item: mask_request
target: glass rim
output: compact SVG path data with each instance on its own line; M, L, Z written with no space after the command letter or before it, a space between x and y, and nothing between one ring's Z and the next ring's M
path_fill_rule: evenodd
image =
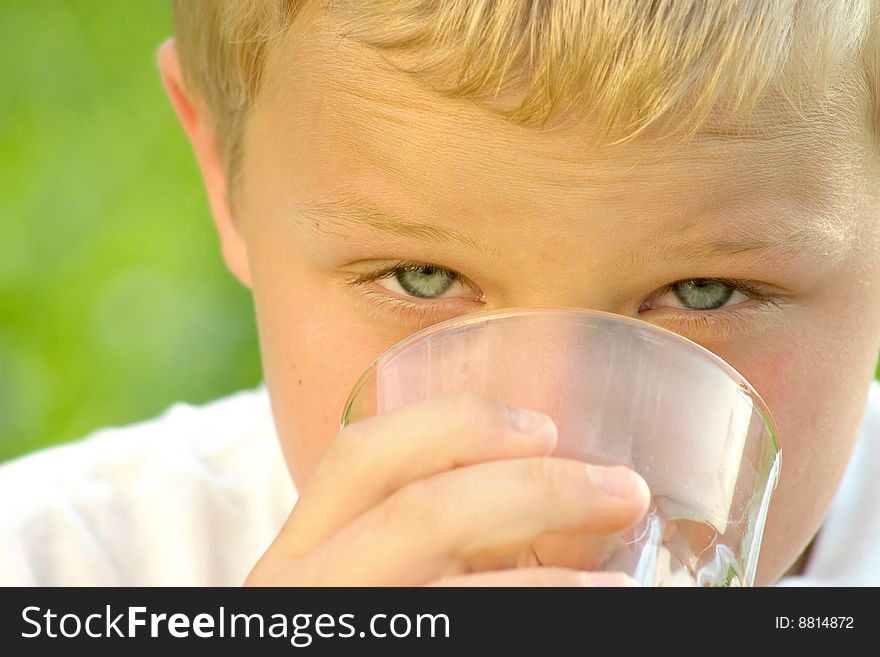
M355 398L370 375L380 363L409 347L413 343L425 339L438 332L484 322L488 320L536 314L540 312L548 312L581 316L586 315L596 316L626 325L652 329L660 334L709 359L736 383L740 391L748 395L755 404L764 423L776 453L780 451L778 427L772 413L763 398L742 374L718 355L703 346L676 332L640 319L605 311L584 308L544 306L540 307L515 307L467 314L432 324L409 335L385 350L367 367L354 384L343 407L341 426L345 425L345 419Z

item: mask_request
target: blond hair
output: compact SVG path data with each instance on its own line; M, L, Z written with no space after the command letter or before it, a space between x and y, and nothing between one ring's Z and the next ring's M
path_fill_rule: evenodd
M186 0L173 0L175 33L185 81L207 107L215 123L226 167L236 168L243 123L260 90L261 78L271 51L305 6L319 4L345 26L345 36L379 49L423 54L417 63L404 69L441 92L490 104L497 95L520 89L515 105L494 110L515 123L540 125L576 106L592 119L597 135L628 140L661 120L677 117L676 125L693 133L715 110L744 115L771 94L797 116L806 116L811 101L850 101L851 112L875 127L878 123L878 25L880 0Z

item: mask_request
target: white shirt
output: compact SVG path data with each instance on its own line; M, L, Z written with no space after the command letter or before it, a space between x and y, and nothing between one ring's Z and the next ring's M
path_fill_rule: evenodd
M279 529L297 498L277 442L267 391L261 386L199 406L177 403L156 419L120 428L103 429L78 442L37 452L0 465L0 585L220 585L240 585Z
M262 385L201 406L177 403L156 419L124 427L103 429L80 441L31 454L0 465L0 585L239 585L271 542L297 499L277 442L266 389ZM859 441L849 468L815 544L804 574L783 580L780 584L880 585L880 383L872 383Z

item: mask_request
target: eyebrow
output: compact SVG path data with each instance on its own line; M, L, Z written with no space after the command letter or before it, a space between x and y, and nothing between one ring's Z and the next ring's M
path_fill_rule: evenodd
M643 267L655 260L672 260L695 261L714 257L758 253L793 259L808 254L841 255L843 248L850 241L846 237L847 232L840 227L813 217L808 221L798 222L794 230L787 230L768 222L752 222L736 234L729 233L719 237L686 241L655 242L648 247L645 253L632 254L631 259L633 267ZM494 260L501 259L498 248L464 231L432 225L408 219L356 198L342 197L330 200L302 202L295 206L298 212L311 222L314 231L350 238L352 227L371 229L391 235L430 243L443 242L467 247Z
M344 198L331 200L306 202L297 204L296 209L305 218L311 221L313 229L323 233L341 236L349 236L351 227L359 227L371 229L395 236L413 239L425 242L443 242L454 245L462 245L495 260L501 258L497 248L464 231L416 222L358 200Z
M853 245L852 227L844 223L839 215L814 214L799 212L781 205L774 207L771 203L762 215L744 214L740 225L729 229L725 234L701 239L672 241L651 246L649 256L637 255L632 258L635 263L646 264L651 258L690 261L705 260L713 257L730 256L752 253L770 256L778 259L795 260L807 257L832 257L835 261L844 256ZM772 220L786 214L789 219L780 223Z
M658 259L697 260L714 257L739 255L747 253L762 253L771 254L777 257L791 258L818 251L828 252L834 245L834 240L829 241L826 233L820 229L799 228L784 235L774 236L762 236L759 229L741 236L732 235L706 240L666 243L651 248L652 257Z

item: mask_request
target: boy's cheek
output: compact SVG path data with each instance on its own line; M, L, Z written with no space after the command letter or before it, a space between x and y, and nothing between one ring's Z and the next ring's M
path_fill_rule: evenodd
M384 351L406 335L406 331L390 331L377 326L350 305L318 288L313 291L301 286L296 294L256 295L256 301L264 374L270 394L275 421L286 462L297 487L304 485L327 448L339 432L341 415L351 390L364 370Z
M873 369L870 362L871 336L867 333L840 332L842 316L831 313L824 316L817 314L808 321L791 325L774 336L768 336L763 348L752 345L742 348L745 353L725 355L750 381L768 405L778 425L782 456L781 478L773 499L768 519L759 571L759 583L770 583L779 577L805 546L820 526L845 470L862 416L865 392L871 380Z

